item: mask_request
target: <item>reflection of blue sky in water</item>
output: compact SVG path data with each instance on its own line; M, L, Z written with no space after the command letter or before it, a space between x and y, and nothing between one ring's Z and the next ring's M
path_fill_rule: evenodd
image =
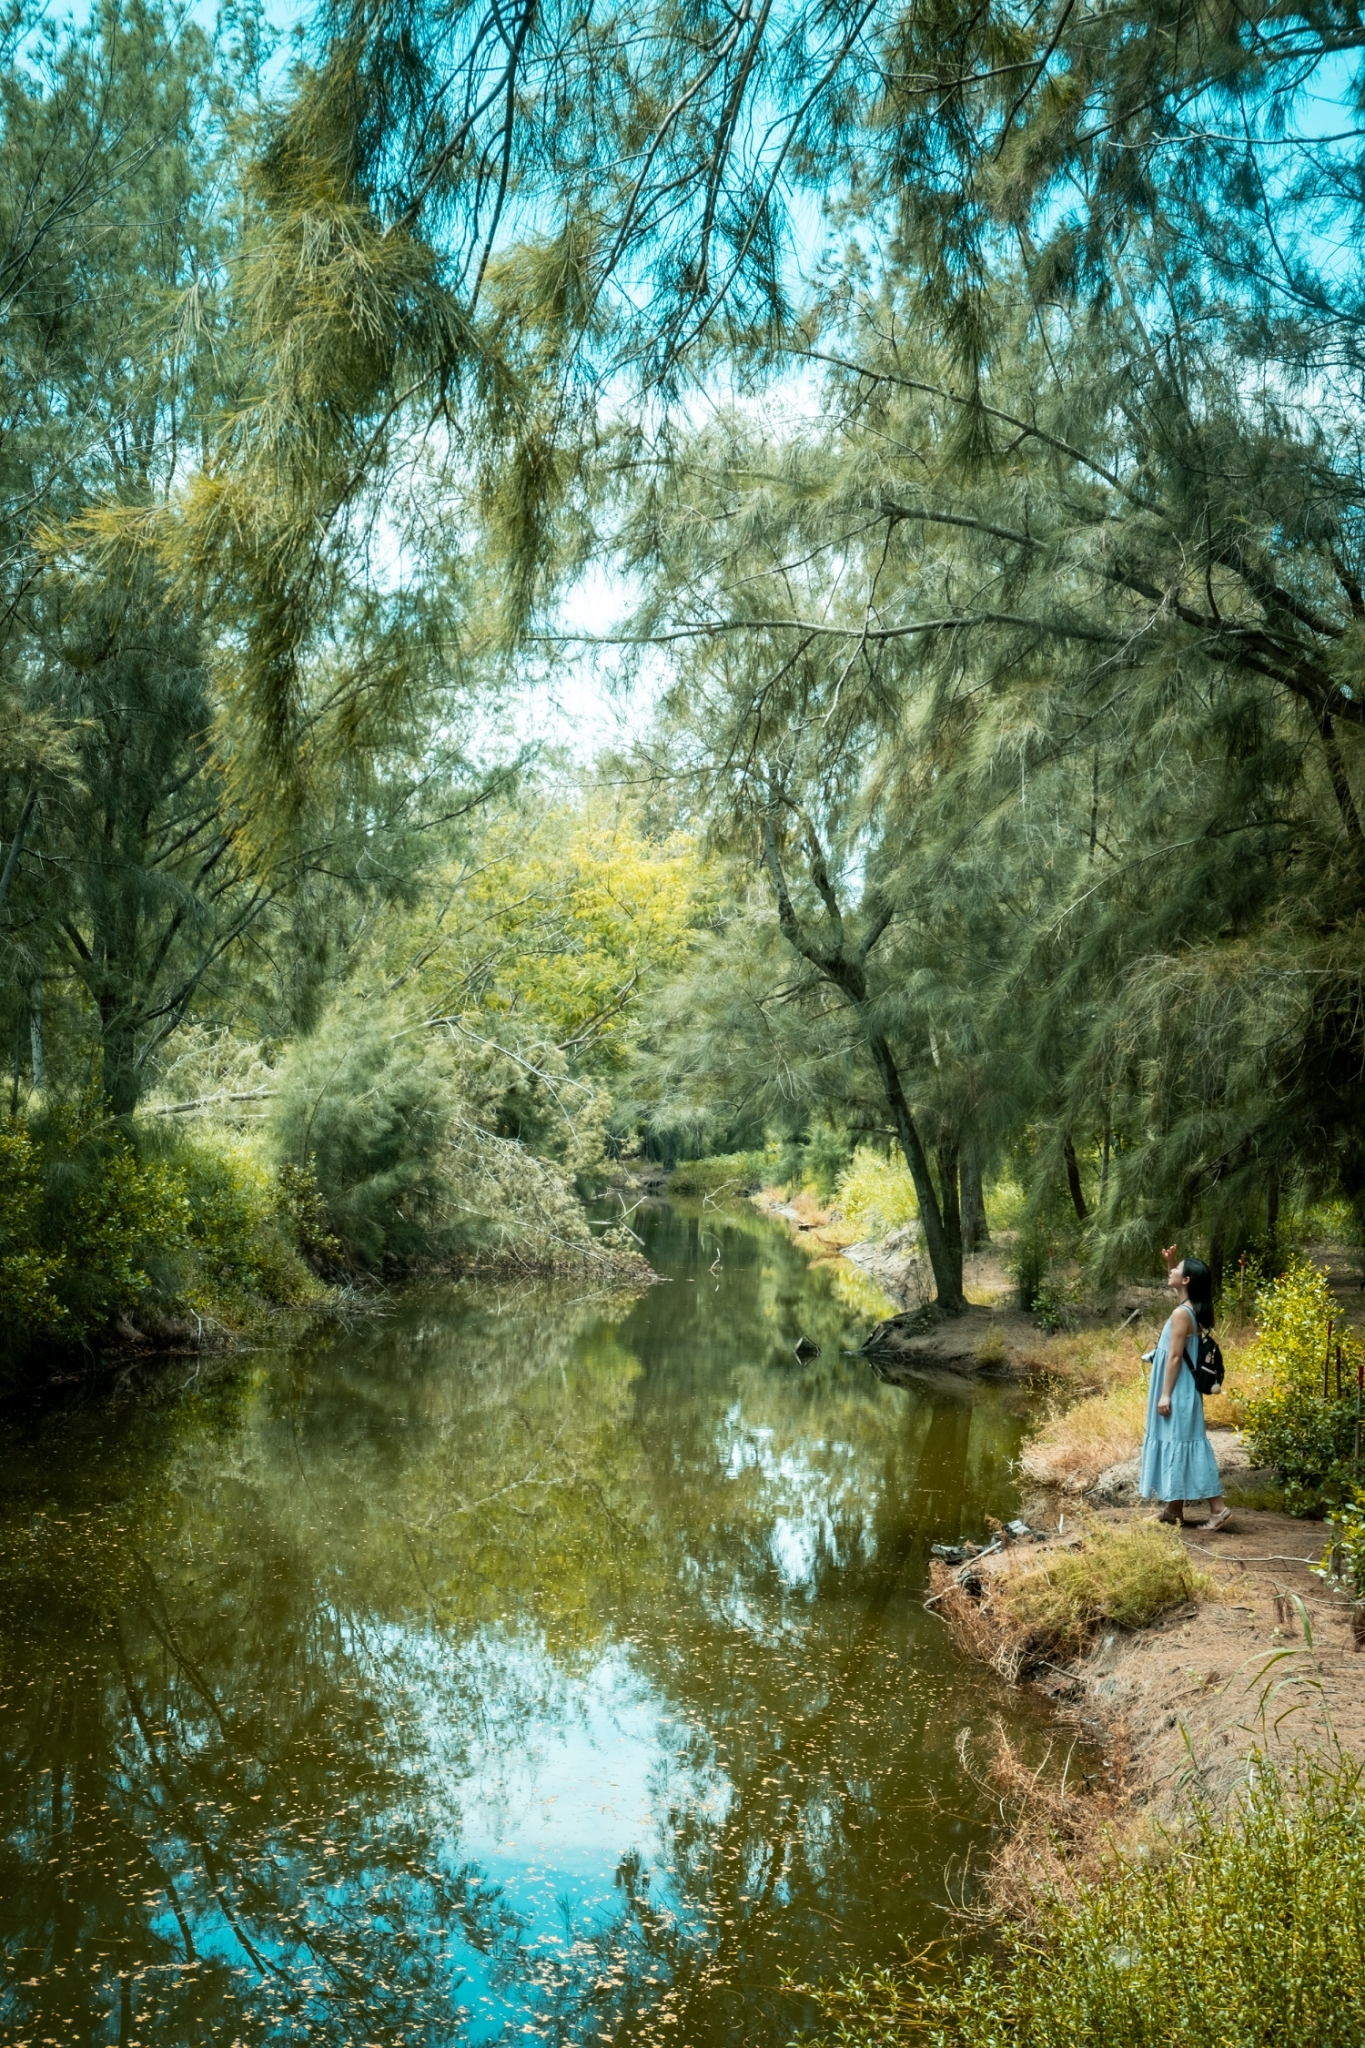
M675 1916L681 1908L668 1863L669 1815L686 1806L707 1826L725 1820L731 1788L714 1763L695 1759L701 1725L680 1720L635 1667L628 1644L617 1644L583 1670L567 1673L539 1641L500 1630L454 1646L437 1637L409 1638L400 1652L423 1750L424 1795L465 1864L474 1863L518 1923L517 1947L484 1955L470 1947L458 1956L474 2042L529 2023L542 2001L547 2009L584 1981L602 1981L601 1940L621 1918L624 1901L618 1873L625 1858L637 1856L656 1908ZM461 1707L469 1681L490 1700L513 1695L531 1708L511 1729L499 1715L474 1740L451 1707L448 1690L451 1655L462 1665Z
M681 1909L668 1861L669 1817L685 1807L707 1827L724 1822L731 1787L711 1758L697 1762L698 1740L710 1752L701 1724L679 1720L634 1666L629 1644L617 1644L584 1669L567 1673L540 1640L497 1629L457 1643L439 1634L392 1628L374 1631L370 1652L400 1679L414 1738L413 1791L432 1824L436 1840L456 1853L447 1875L474 1868L482 1891L496 1891L509 1937L483 1948L444 1934L438 1941L443 1966L457 1981L472 2043L552 2023L554 2010L590 1985L611 1986L603 1945L621 1919L624 1901L618 1874L625 1859L636 1857L657 1909L675 1920ZM236 1971L243 1959L230 1924L221 1918L198 1923L198 1952ZM277 1941L263 1945L271 1966L296 1971L308 1966L302 1949ZM472 1739L468 1719L471 1697L481 1695L493 1709ZM170 1908L153 1919L158 1933L173 1948L177 1926ZM347 1910L347 1889L338 1885L327 1900L332 1910ZM177 1867L193 1867L193 1844L181 1840ZM517 1703L515 1720L497 1710L507 1700Z

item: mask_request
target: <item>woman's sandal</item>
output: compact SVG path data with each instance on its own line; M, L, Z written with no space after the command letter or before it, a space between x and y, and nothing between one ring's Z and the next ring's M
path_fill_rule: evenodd
M1186 1526L1184 1519L1183 1512L1177 1513L1169 1512L1164 1508L1154 1519L1158 1522L1170 1526L1182 1528Z
M1198 1525L1202 1533L1215 1533L1226 1528L1230 1524L1232 1517L1232 1510L1225 1506L1221 1511L1202 1524Z

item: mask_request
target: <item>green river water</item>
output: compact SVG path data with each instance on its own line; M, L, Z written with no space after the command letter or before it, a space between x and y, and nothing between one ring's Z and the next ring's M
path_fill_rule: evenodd
M661 1283L631 1302L580 1302L564 1291L435 1290L294 1351L257 1355L211 1389L6 1422L0 1435L0 1930L0 2037L8 2044L142 2044L142 2048L531 2041L779 2048L813 2018L799 1983L900 1955L946 1932L943 1906L988 1841L994 1808L958 1755L959 1734L1001 1715L1026 1743L1040 1739L1036 1718L988 1674L961 1661L923 1602L929 1545L1012 1510L1022 1400L1001 1387L885 1387L847 1348L867 1329L775 1225L662 1207L637 1215ZM823 1349L801 1364L791 1346L805 1332Z

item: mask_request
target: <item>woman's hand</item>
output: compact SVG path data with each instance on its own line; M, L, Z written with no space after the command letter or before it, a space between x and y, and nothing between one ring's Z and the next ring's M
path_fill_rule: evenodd
M1178 1261L1178 1247L1175 1243L1162 1249L1162 1257L1168 1269L1173 1268Z
M1157 1410L1160 1415L1167 1418L1171 1415L1172 1405L1170 1393L1163 1392L1160 1396L1157 1403Z

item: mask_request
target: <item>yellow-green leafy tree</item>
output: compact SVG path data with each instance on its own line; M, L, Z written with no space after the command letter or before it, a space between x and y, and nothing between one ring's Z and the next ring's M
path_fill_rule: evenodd
M612 1107L608 1084L620 1073L638 1038L644 994L663 985L682 965L712 909L718 882L694 839L682 833L652 837L638 813L606 792L592 791L578 801L565 797L538 808L524 799L491 821L469 853L435 873L418 906L400 915L381 935L374 967L425 1029L445 1037L463 1065L478 1068L497 1095L497 1129L580 1173L598 1164Z

